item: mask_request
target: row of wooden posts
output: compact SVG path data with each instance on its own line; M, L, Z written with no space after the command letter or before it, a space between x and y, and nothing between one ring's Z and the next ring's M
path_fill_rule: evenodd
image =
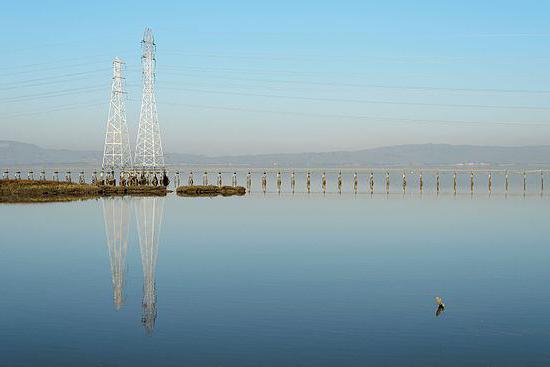
M140 171L123 171L119 173L119 182L121 182L132 174L144 174L147 184L151 184L156 176L163 172L151 171L144 172ZM98 179L98 171L93 171L91 179L91 183L96 183L100 180L115 180L114 171L107 172L101 171ZM267 192L268 182L268 174L265 170L261 176L261 191ZM375 173L371 170L368 181L368 189L372 194L375 189ZM277 191L281 193L282 181L282 172L276 172L275 185ZM295 193L296 187L296 171L290 171L290 181L291 191ZM358 172L353 172L353 190L356 194L359 190L359 183ZM493 189L493 172L489 171L487 174L487 188L490 193ZM470 192L474 193L475 181L475 176L474 171L470 171L469 176L469 182ZM321 179L321 189L324 194L327 190L327 176L326 172L322 172ZM311 193L311 171L306 171L305 174L307 193ZM510 187L509 172L504 170L504 186L505 192L509 191ZM457 172L453 171L452 176L453 193L457 193L458 187ZM341 194L343 187L343 178L341 170L337 176L337 189ZM435 173L435 184L436 192L440 192L441 187L440 174L437 170ZM424 191L424 176L421 171L418 176L418 187L420 192ZM192 186L199 183L195 181L193 172L189 171L186 184ZM390 193L390 174L388 170L385 174L385 187L386 193ZM246 176L246 186L248 192L252 187L252 172L249 171ZM402 174L402 189L404 193L407 190L408 184L407 176L404 170ZM207 171L203 171L201 184L205 186L209 185L209 175ZM174 177L174 186L177 187L181 185L180 172L175 170ZM540 191L544 192L544 184L545 172L540 169ZM522 171L523 183L523 191L527 191L527 171ZM64 182L73 182L71 171L65 171ZM84 171L79 171L78 182L82 184L86 183ZM232 186L237 186L237 172L233 172L231 183ZM52 181L60 181L59 171L53 171ZM218 172L216 186L222 186L222 172ZM27 171L27 180L34 180L35 176L33 171ZM46 180L46 173L43 169L39 174L39 180ZM21 180L21 171L16 171L12 179ZM3 171L3 179L10 179L9 171Z
M267 192L268 180L268 175L266 170L261 177L261 191ZM277 192L281 192L282 184L282 173L277 171L275 179L275 184ZM368 181L368 188L372 194L375 189L375 174L371 171ZM290 171L290 181L291 191L295 193L296 187L296 172ZM353 190L356 194L359 190L359 183L358 172L353 172ZM324 194L327 190L327 176L325 171L321 176L321 189ZM475 181L475 173L471 170L469 178L470 192L474 193ZM504 183L505 191L508 192L510 188L510 176L508 170L504 174ZM440 193L441 187L440 172L435 172L435 182L436 192ZM306 170L306 189L309 194L311 191L311 172ZM337 189L341 194L343 187L343 177L340 171L337 177ZM489 171L487 185L489 193L493 191L493 173ZM250 192L252 185L252 173L248 172L246 176L246 189ZM424 187L424 177L421 171L418 177L418 183L419 191L423 193ZM390 174L388 170L385 175L385 185L386 193L390 193ZM408 184L406 172L402 173L402 189L404 193L407 189ZM453 190L456 194L458 190L458 185L457 172L453 172ZM193 186L195 183L193 172L189 172L187 181L187 185ZM544 171L540 170L540 191L544 192ZM202 185L208 185L209 183L207 170L202 174ZM176 170L174 180L176 187L180 185L180 172ZM527 172L523 172L523 191L527 191ZM232 174L231 186L237 186L237 172ZM221 172L219 171L216 184L219 186L223 185Z

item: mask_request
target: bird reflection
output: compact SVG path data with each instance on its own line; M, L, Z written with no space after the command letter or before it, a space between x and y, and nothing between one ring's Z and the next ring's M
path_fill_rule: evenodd
M147 334L152 334L157 316L156 301L155 276L155 271L158 253L160 228L162 223L164 203L164 198L160 197L144 197L135 199L135 209L137 221L139 239L139 243L144 279L142 308L143 306L142 322L146 330Z
M114 309L119 310L124 302L124 284L126 268L126 258L128 243L130 207L129 198L103 198L102 202L105 227L112 279L113 295Z
M440 316L444 311L445 309L445 305L441 297L435 297L435 300L437 305L436 314L435 312L436 317Z

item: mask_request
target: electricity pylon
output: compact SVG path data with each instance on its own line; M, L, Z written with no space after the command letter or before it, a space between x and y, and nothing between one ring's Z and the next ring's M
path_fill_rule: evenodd
M134 163L136 169L147 170L155 170L164 168L164 161L158 117L154 92L155 70L155 52L156 48L152 31L150 28L146 28L144 34L142 42L143 87L143 91L142 98L136 147Z
M156 197L143 197L135 199L135 207L138 229L140 251L144 278L142 308L143 306L142 322L145 327L147 334L151 334L153 330L157 316L156 301L155 272L158 253L160 229L162 223L164 208L164 198Z
M115 309L119 310L124 302L124 289L126 266L126 258L128 243L129 222L130 214L130 203L128 198L122 197L120 198L103 198L102 201L106 235L109 254L110 266L112 275L113 299Z
M116 170L125 170L131 168L132 164L125 105L125 97L123 71L124 62L117 57L113 61L113 79L108 118L106 130L103 160L102 165L103 170L107 171Z

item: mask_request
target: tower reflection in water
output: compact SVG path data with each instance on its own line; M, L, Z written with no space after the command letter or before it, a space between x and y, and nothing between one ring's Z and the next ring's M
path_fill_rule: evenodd
M160 197L143 197L134 200L138 230L140 251L144 278L143 295L142 305L143 309L142 321L148 334L152 333L157 315L156 304L155 271L158 253L159 243L159 236L163 217L164 207L164 198Z
M114 306L116 310L120 309L124 302L124 285L126 269L126 258L128 243L129 224L130 212L130 203L129 198L122 198L106 198L102 199L103 212L104 216L106 236L112 277L113 297Z
M128 242L130 211L130 204L134 204L138 231L139 245L144 279L142 307L143 307L142 322L148 334L153 332L157 314L156 303L155 273L159 244L159 237L164 211L164 198L159 197L129 198L118 197L116 198L106 198L102 199L106 233L112 277L114 306L118 311L124 302L124 281L126 270L126 257Z

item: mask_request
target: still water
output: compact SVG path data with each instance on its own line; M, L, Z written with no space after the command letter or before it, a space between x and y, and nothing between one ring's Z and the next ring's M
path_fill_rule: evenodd
M550 364L550 245L547 196L461 195L418 195L255 194L239 198L117 198L68 203L0 206L0 261L1 291L0 366L7 366L347 366L465 366L545 366ZM441 296L448 307L436 318L434 296Z

